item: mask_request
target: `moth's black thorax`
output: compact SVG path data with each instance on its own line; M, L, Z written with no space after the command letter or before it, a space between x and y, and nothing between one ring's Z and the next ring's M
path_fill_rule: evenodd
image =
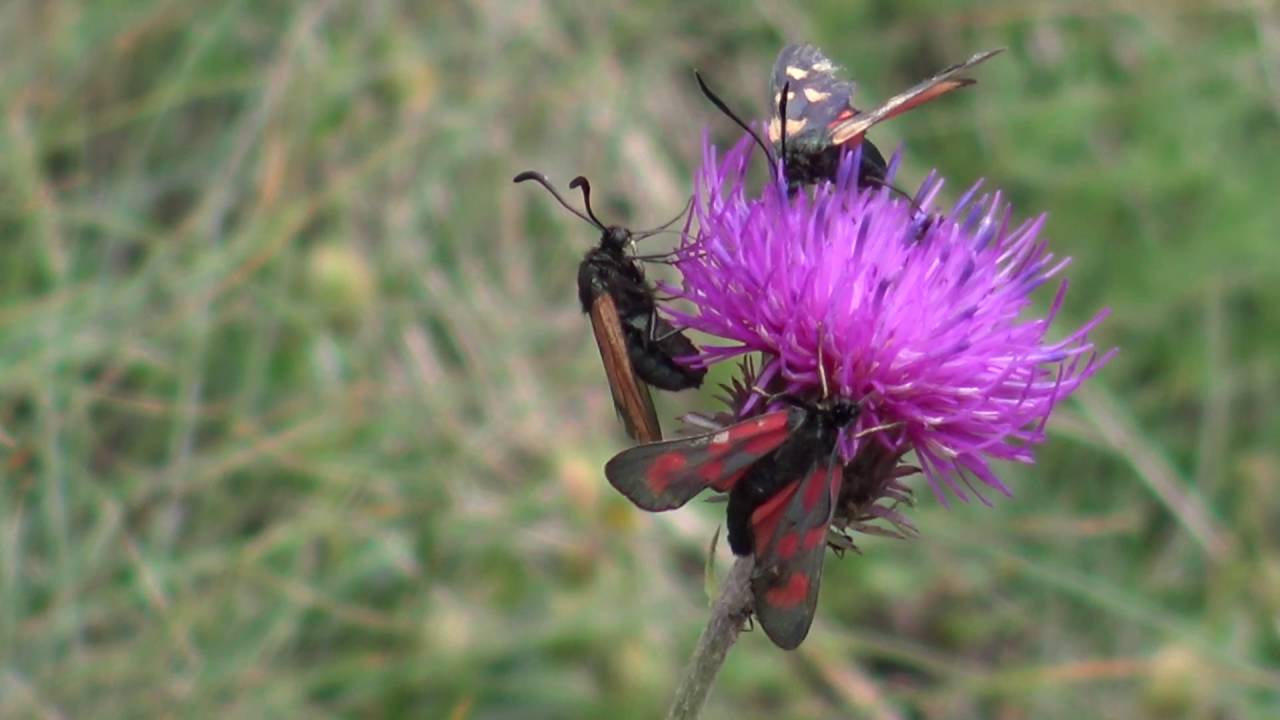
M736 555L747 555L753 553L754 539L751 527L751 515L756 509L790 484L809 474L819 463L827 461L833 454L840 430L857 417L857 405L841 399L824 406L800 405L793 408L788 419L789 436L781 445L752 464L730 493L726 522L730 548Z
M655 306L651 289L647 286L643 272L638 262L626 254L625 247L629 234L624 229L613 227L605 232L599 245L588 251L579 267L578 280L579 296L583 312L588 313L597 295L608 294L612 297L620 315L624 317L641 314L649 315Z
M842 146L833 145L823 137L811 135L787 138L784 166L789 188L794 189L800 186L835 180L843 151ZM861 143L861 151L858 180L860 185L883 182L887 171L887 163L877 147L865 138Z
M653 291L646 281L640 264L625 252L631 234L623 228L611 227L603 234L599 246L588 251L579 267L578 282L580 301L584 312L589 312L596 297L607 294L613 299L626 340L629 360L637 376L649 385L670 391L699 387L706 372L705 368L689 368L675 362L673 358L697 355L697 349L687 337L675 331L671 324L656 314Z

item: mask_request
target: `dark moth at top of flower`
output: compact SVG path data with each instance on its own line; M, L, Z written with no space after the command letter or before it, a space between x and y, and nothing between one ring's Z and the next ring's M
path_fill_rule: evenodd
M780 51L773 68L770 98L771 119L767 128L768 139L781 155L788 183L792 187L834 179L842 154L861 145L858 175L860 184L884 182L888 166L878 148L864 136L871 127L958 89L974 84L975 80L959 75L1002 51L998 49L976 53L967 60L950 66L870 110L860 110L853 105L854 83L839 76L839 68L817 47L807 43L790 45Z

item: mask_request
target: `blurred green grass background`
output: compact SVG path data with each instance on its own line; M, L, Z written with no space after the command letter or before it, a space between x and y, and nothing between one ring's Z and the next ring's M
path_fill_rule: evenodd
M882 149L908 143L903 179L940 168L952 197L980 176L1009 193L1021 217L1047 210L1054 251L1075 257L1062 330L1108 305L1114 311L1095 339L1122 354L1056 416L1037 465L1002 469L1017 497L947 509L921 491L916 542L865 539L863 556L828 561L816 628L798 653L780 653L758 632L742 636L715 689L706 717L1029 718L1280 718L1280 202L1280 8L1265 2L891 2L528 2L80 2L15 0L0 7L0 578L0 717L399 716L462 718L657 717L707 615L701 568L719 506L645 517L608 489L599 468L624 442L573 287L577 260L597 235L511 175L535 167L562 184L579 172L593 178L600 214L639 227L667 218L685 199L702 129L729 140L734 129L697 94L690 69L701 68L734 106L762 116L772 58L785 41L814 40L850 70L863 103L878 100L983 47L1010 49L975 72L981 84L875 130ZM710 405L710 393L659 397L663 417Z

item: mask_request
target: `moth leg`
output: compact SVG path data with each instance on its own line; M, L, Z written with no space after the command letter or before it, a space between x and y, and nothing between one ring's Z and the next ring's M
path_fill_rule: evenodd
M669 331L659 334L657 330L658 326L659 318L656 307L650 310L648 339L651 342L657 343L679 334L681 330L672 326Z

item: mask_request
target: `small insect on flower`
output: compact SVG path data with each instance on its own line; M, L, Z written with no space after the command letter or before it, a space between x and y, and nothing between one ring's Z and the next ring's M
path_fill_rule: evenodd
M964 62L949 66L928 79L893 97L871 112L862 112L851 104L855 83L837 78L835 65L815 45L795 44L783 48L775 62L770 96L772 116L768 128L768 137L782 157L789 186L793 188L823 180L834 180L842 151L863 144L858 183L883 183L888 165L880 151L864 135L872 126L953 91L976 83L973 79L956 77L960 73L985 61L1004 49L996 49L977 53Z
M687 208L669 222L651 230L634 232L624 227L606 225L597 218L590 205L590 183L581 175L571 180L570 187L583 192L585 214L569 205L543 174L527 170L516 176L513 182L532 180L541 184L568 210L601 231L600 243L586 253L578 271L578 290L582 310L590 317L615 403L630 436L641 441L658 440L661 436L648 392L636 379L664 390L675 391L699 387L707 370L702 367L690 367L676 362L676 358L696 356L698 349L686 336L658 314L653 288L646 281L639 261L652 258L629 256L626 251L635 241L662 231L685 215Z
M604 471L610 483L642 510L663 511L681 507L706 488L729 494L726 523L730 548L737 556L755 555L756 565L751 582L756 615L767 636L781 649L794 649L804 640L813 621L829 530L843 484L843 466L835 449L841 432L859 416L859 406L844 397L830 397L815 403L783 396L789 407L769 412L705 434L638 446L622 452L607 463Z

